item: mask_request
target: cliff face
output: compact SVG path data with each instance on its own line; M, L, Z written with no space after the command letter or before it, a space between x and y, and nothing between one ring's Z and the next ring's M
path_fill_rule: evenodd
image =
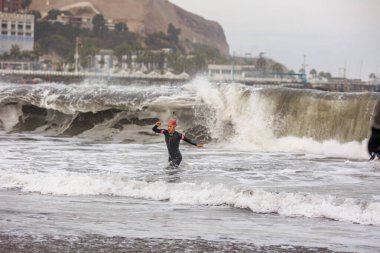
M199 16L186 11L166 0L86 0L82 1L74 0L33 0L30 9L39 11L44 15L51 9L69 10L76 15L94 16L97 12L103 14L106 19L112 19L115 23L120 22L126 22L131 32L135 32L144 35L161 31L166 33L168 25L170 22L176 27L181 29L180 39L185 46L187 41L209 45L218 48L222 54L228 55L229 49L223 29L217 22L207 20Z

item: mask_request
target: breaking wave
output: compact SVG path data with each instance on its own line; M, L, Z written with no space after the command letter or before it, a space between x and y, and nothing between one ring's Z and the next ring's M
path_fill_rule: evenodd
M196 183L169 183L162 181L150 182L131 179L121 174L82 174L70 172L55 174L46 174L42 173L28 174L21 174L13 173L0 175L0 187L5 188L16 188L26 192L37 192L43 194L66 195L72 196L83 195L110 195L137 198L160 201L168 201L172 203L194 205L208 205L212 206L227 205L237 208L248 209L255 213L274 213L288 217L294 217L301 216L313 218L326 218L334 220L363 224L380 225L380 203L350 198L338 198L334 196L305 193L275 192L244 186L228 186L224 184Z
M9 132L29 131L46 135L75 136L118 142L150 142L155 140L151 130L152 125L158 120L165 121L174 115L179 121L179 130L184 131L191 137L203 142L212 142L216 144L226 144L240 148L244 148L274 151L308 151L322 153L330 146L340 146L339 151L332 151L332 155L358 154L358 150L363 150L369 130L374 105L379 96L374 93L336 93L311 90L302 90L283 88L256 89L238 84L212 84L205 80L199 79L183 85L169 85L140 84L120 86L83 83L85 84L67 85L51 83L35 85L0 84L0 128ZM366 151L361 151L357 156L364 157Z

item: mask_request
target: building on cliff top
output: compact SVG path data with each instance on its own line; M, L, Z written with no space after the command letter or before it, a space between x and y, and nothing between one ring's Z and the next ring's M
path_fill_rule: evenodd
M21 0L0 0L0 12L13 13L21 12L23 9L23 1Z

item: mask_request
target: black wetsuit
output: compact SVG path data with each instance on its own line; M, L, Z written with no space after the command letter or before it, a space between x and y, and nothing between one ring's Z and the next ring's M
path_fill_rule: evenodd
M371 133L367 147L368 147L368 151L371 156L371 160L372 159L376 157L380 158L380 99L379 99L376 104L374 109L373 118L372 122Z
M154 132L164 134L165 136L165 140L167 147L169 155L169 163L171 167L178 167L182 160L182 156L179 150L179 145L181 140L183 140L195 146L198 145L186 137L185 136L184 134L181 134L176 131L175 132L171 134L166 130L162 129L158 129L158 125L155 125L152 129Z

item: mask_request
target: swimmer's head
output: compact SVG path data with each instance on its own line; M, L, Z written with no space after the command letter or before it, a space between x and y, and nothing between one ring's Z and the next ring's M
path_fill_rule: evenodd
M174 133L177 125L177 123L176 119L172 118L168 121L168 132L170 133Z

